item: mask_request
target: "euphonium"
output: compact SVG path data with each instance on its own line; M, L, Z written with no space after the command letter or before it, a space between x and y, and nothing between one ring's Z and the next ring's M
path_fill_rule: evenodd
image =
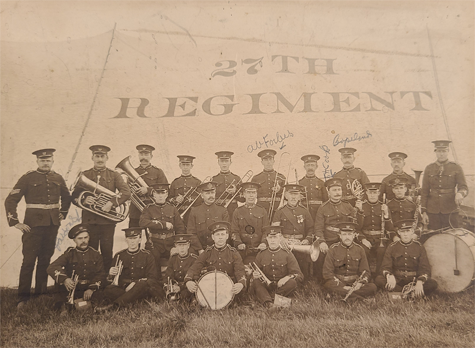
M149 187L141 176L137 172L133 167L130 161L130 155L117 164L115 168L121 171L126 174L127 178L126 182L129 187L131 191L131 200L134 205L142 212L147 205L146 199L153 201L153 197L145 196L139 196L138 191L141 187L149 188ZM143 174L142 175L146 174L146 172Z
M415 299L415 294L416 278L414 277L412 282L409 283L404 286L402 290L402 298L405 299L411 300Z
M115 267L118 267L118 271L116 275L115 274L114 278L112 282L112 285L119 286L119 278L121 274L123 267L122 260L119 260L119 258L117 258L116 265Z
M102 207L113 198L117 196L117 194L93 181L88 178L81 172L80 172L73 185L73 189L79 187L85 190L79 196L77 205L82 209L87 210L95 214L117 222L121 222L128 216L130 201L124 203L117 207L118 211L113 209L108 212L103 211ZM94 204L90 205L85 204L85 199L91 196L94 198Z
M78 283L78 278L79 278L78 274L74 275L74 271L73 270L72 279L74 283L74 284L73 288L70 291L68 295L67 302L68 304L73 305L74 305L74 295L76 287Z

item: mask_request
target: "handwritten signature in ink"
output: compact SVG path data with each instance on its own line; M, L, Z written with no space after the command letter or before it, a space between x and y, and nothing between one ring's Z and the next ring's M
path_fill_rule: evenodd
M347 144L347 143L357 141L359 141L372 137L372 134L367 130L365 135L358 135L358 133L354 133L353 136L349 137L341 138L340 140L340 134L338 134L334 137L333 142L333 146L337 146L342 143L345 148Z
M333 177L335 174L329 166L330 158L330 150L327 145L322 145L320 146L319 146L321 150L323 150L325 154L323 164L324 171L323 169L324 179L325 181Z
M81 221L81 217L79 213L79 210L75 209L74 210L74 214L69 214L67 218L67 223L63 226L61 228L56 241L56 246L55 246L58 251L61 251L61 245L63 241L67 236L70 229L79 222Z
M276 137L270 138L268 138L270 134L266 134L266 135L262 137L262 140L257 140L256 139L255 144L248 145L247 150L250 154L254 151L259 150L262 148L268 148L275 145L279 146L279 149L283 149L286 146L284 142L287 138L291 138L294 137L293 133L288 130L287 129L287 133L281 135L278 131L275 136Z

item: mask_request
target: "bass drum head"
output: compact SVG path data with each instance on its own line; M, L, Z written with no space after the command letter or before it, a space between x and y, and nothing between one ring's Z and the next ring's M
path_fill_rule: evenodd
M198 282L198 288L196 292L196 298L200 305L214 310L218 310L227 307L232 302L234 295L232 292L232 287L234 283L228 275L219 271L214 272L209 272L203 275Z
M438 290L444 292L458 292L462 291L469 286L473 278L475 269L475 237L469 231L458 229L434 235L429 238L424 244L431 267L431 277L438 282Z

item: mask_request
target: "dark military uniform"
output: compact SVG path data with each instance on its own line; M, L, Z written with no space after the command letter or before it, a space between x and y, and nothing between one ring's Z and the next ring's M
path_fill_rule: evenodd
M20 274L18 293L20 302L27 301L30 297L31 285L34 267L37 259L35 294L46 293L48 275L46 271L54 252L57 234L60 223L60 213L65 219L71 203L71 198L63 177L53 171L44 172L38 170L27 173L21 177L5 200L5 208L9 226L14 226L19 223L17 212L17 206L24 195L26 208L24 223L30 227L31 231L22 235L23 249L22 247L23 259Z
M312 217L315 217L316 213L321 205L328 200L328 193L324 185L323 181L315 176L311 177L306 176L299 180L299 184L306 188L306 195L301 202L304 207L308 204L309 210Z
M170 186L168 198L170 202L176 206L175 202L177 196L180 195L185 196L190 190L192 191L196 189L201 183L199 179L195 177L191 175L186 176L182 175L178 178L174 179ZM192 203L195 198L200 195L197 189L194 194L187 197L188 201L185 206ZM187 224L189 213L190 215L190 209L185 214L183 218L185 225ZM198 197L193 205L194 206L199 206L202 202L201 197ZM180 213L184 210L180 209Z
M167 184L168 181L162 169L156 167L150 164L145 168L141 166L135 168L136 171L149 187L148 187L146 195L140 197L145 204L146 205L154 203L150 198L152 194L152 187L154 184L163 183ZM135 227L139 226L139 223L141 212L134 204L131 204L129 212L129 227Z
M257 246L265 242L266 235L263 232L262 228L269 225L269 222L266 210L258 205L249 206L245 204L234 211L231 226L232 239L235 247L237 247L241 244L245 244L246 248L244 251L239 250L245 265L253 261L258 253Z
M212 223L220 221L229 221L229 215L227 209L221 206L218 206L214 203L210 205L204 203L197 207L192 207L187 226L187 233L196 235L200 241L195 242L192 238L191 244L196 245L193 243L200 243L199 250L215 244L208 229L208 228Z
M164 258L168 259L170 256L170 251L174 245L174 238L175 234L181 234L185 233L185 228L184 223L177 210L174 206L169 203L165 203L163 204L149 204L144 210L140 218L140 226L148 228L150 232L152 245L151 253L155 257L159 280L161 277L160 258ZM173 229L169 230L166 227L166 222L173 224Z
M113 253L113 246L115 226L117 222L83 209L82 214L82 223L87 224L90 237L89 245L98 250L100 244L100 250L103 257L104 267L107 271L110 267ZM130 189L124 181L119 173L108 168L97 170L92 168L83 172L86 177L101 186L113 192L119 191L120 194L110 199L113 205L111 211L131 198ZM84 189L76 187L72 195L74 204L78 205L77 199Z
M118 252L114 257L113 264L116 265L118 259L122 261L123 268L119 278L118 286L112 285L108 285L104 291L104 297L108 300L120 306L142 299L148 296L163 298L163 290L159 287L157 270L154 258L150 252L146 250L138 249L137 251L131 252L127 249ZM113 282L114 276L108 275L108 282ZM132 283L136 284L128 291L125 290Z
M418 223L417 227L422 228L422 220L421 216L419 212L416 213L417 205L413 202L410 201L405 197L401 199L395 198L387 203L389 211L391 218L391 223L388 227L388 231L390 229L394 230L393 225L397 224L400 220L414 219L415 215L417 215Z
M386 199L387 201L391 200L395 198L390 182L396 179L401 180L405 182L407 187L406 196L410 195L409 194L409 190L415 188L416 184L415 178L404 172L400 174L392 173L383 179L381 183L380 192L380 199L382 202L383 194L386 194Z
M208 246L189 269L184 279L185 283L189 281L195 281L199 280L203 270L212 271L217 270L225 273L232 278L235 283L240 281L246 288L246 279L244 267L241 256L236 249L227 244L224 247L219 249L215 246Z
M394 275L396 279L396 288L392 291L400 292L405 285L413 281L414 277L423 282L424 293L428 295L437 288L437 282L430 278L431 269L424 246L417 241L412 241L406 244L400 240L390 244L386 250L381 268L383 273L376 277L375 282L378 287L384 289L387 282L386 277L389 274Z
M463 171L460 165L450 161L442 163L436 162L428 165L425 169L422 183L421 202L422 213L427 212L429 219L429 224L428 229L435 230L450 226L458 228L458 216L457 207L455 203L455 196L459 191L465 198L468 194L468 189Z
M392 230L391 222L390 218L385 219L384 225L385 230L384 237L381 233L382 229L382 203L380 202L370 203L369 201L365 201L362 206L363 210L357 212L357 221L358 225L357 230L360 233L358 238L360 242L364 239L368 240L372 246L369 250L364 244L360 243L364 250L369 263L370 257L374 257L376 261L376 274L378 274L387 244L387 230ZM383 243L381 248L381 239L383 236Z
M63 286L64 282L67 278L73 278L73 273L78 276L78 282L75 289L74 298L82 298L85 291L90 290L95 291L91 299L94 302L99 302L101 297L96 290L101 290L105 284L106 276L103 266L103 262L101 254L92 247L88 247L84 251L77 248L70 247L60 257L50 264L47 270L48 274L55 280L56 291L60 301L66 302L68 294L68 290Z
M165 275L167 280L169 279L177 282L180 289L180 297L185 300L190 300L193 295L186 287L184 278L189 269L194 263L198 256L192 253L188 253L186 257L181 257L180 255L176 254L170 257Z
M291 252L283 250L280 247L275 250L267 249L260 252L257 256L255 262L256 264L269 280L277 284L279 280L287 276L291 276L291 279L286 282L283 286L275 289L275 293L282 296L289 296L297 287L297 282L303 281L304 277L300 269L296 258ZM255 294L258 300L262 304L272 301L271 290L265 283L258 279L253 279L251 285L251 292Z
M365 184L370 182L365 172L360 168L358 168L353 166L349 168L344 168L335 174L332 178L338 178L342 179L342 200L347 201L354 207L357 199L351 192L350 188L354 180L358 180L363 187Z
M281 189L276 193L274 200L274 212L279 205L281 198L284 184L286 179L284 175L278 173L274 170L270 171L264 171L254 176L251 181L252 182L260 184L260 186L257 192L257 200L259 205L266 209L268 213L270 208L272 198L273 190L277 176L277 181Z
M238 182L240 184L240 177L230 172L225 173L221 172L216 175L212 177L212 181L217 183L216 192L216 204L222 206L226 204L233 195L227 194L223 192L231 185L235 185L237 191ZM239 193L228 206L227 208L229 216L232 216L234 211L237 207L237 202L239 201L243 202L242 198L243 197L239 198ZM228 199L224 200L225 195Z
M348 247L339 242L331 246L326 256L323 269L324 286L327 290L345 296L349 292L343 288L346 286L351 286L359 277L365 271L366 271L360 282L364 284L360 289L353 292L349 298L358 298L372 296L376 294L377 289L376 285L372 283L368 283L371 274L364 250L360 245L353 243Z

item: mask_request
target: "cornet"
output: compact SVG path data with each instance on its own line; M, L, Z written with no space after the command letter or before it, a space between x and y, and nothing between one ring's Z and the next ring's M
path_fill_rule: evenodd
M121 259L120 261L118 257L116 263L115 267L118 267L118 271L116 275L115 274L114 278L112 282L112 285L119 286L119 278L123 269L123 264Z
M77 206L83 209L116 222L121 222L128 216L130 201L124 203L117 207L118 210L111 209L108 213L101 209L113 198L118 196L117 194L93 181L88 178L80 171L73 185L73 189L80 188L84 189L86 191L81 192L77 200ZM86 204L85 201L87 197L93 197L94 203L91 205Z
M78 274L74 275L74 270L72 276L71 280L72 279L74 283L74 284L73 288L70 290L67 298L67 303L71 305L74 305L74 295L76 287L78 283L78 278L79 278Z
M164 286L166 293L166 297L168 301L178 301L180 298L180 292L178 291L179 292L174 291L174 285L178 286L178 282L174 280L172 280L169 276L168 278L168 282Z
M259 277L258 279L260 280L268 286L270 287L271 285L276 284L270 280L257 265L255 262L253 262L249 264L252 270L255 272L259 273Z
M409 283L404 286L402 290L402 297L403 299L414 300L415 298L415 294L416 278L414 277L412 282Z

